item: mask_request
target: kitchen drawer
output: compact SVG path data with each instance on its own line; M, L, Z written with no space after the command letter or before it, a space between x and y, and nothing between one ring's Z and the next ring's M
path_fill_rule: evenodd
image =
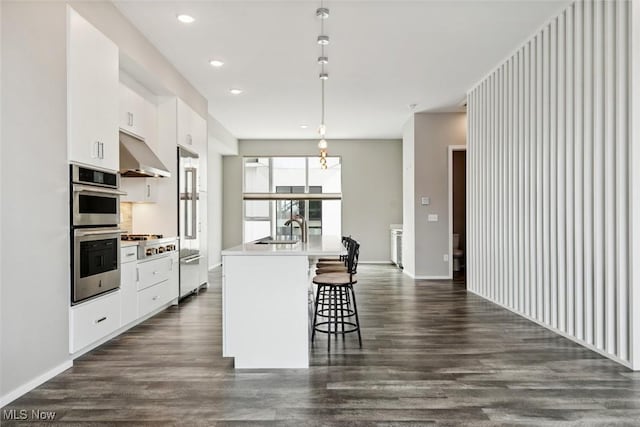
M151 286L169 279L174 267L171 257L165 257L159 259L138 263L138 290L142 290Z
M110 334L120 327L121 307L121 296L120 291L117 291L88 302L70 308L71 337L70 342L70 353L74 353Z
M165 281L138 292L138 315L142 317L169 302L178 296L173 285L173 281L169 280Z
M137 244L132 246L122 247L120 251L120 261L121 263L125 263L137 261L137 252L138 248Z

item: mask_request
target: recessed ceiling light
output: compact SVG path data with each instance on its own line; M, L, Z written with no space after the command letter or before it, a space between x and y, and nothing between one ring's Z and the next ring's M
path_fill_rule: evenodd
M183 23L190 24L188 23L192 23L196 20L191 16L186 14L178 14L177 17L178 20Z
M328 80L329 77L328 73L320 73L319 76L320 79L323 80Z
M323 35L321 35L317 37L317 43L321 45L328 45L329 43L329 36Z
M303 124L299 126L301 127L299 128L303 129L307 129L309 126L307 124Z
M218 68L223 66L224 64L224 62L220 60L214 59L213 59L209 62L211 66Z
M238 88L233 88L229 90L230 93L234 95L239 95L243 93L243 90Z
M326 56L321 56L317 58L317 59L318 64L325 65L323 64L328 64L328 57Z

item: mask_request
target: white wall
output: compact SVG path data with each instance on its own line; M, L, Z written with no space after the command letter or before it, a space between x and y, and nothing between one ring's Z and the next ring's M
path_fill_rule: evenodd
M418 113L405 125L403 146L404 176L403 261L405 273L416 278L450 278L449 261L444 261L444 256L449 254L449 193L448 182L449 176L448 147L452 145L466 145L466 115L462 113ZM439 219L435 222L427 222L428 215L437 215ZM430 205L421 204L422 197L429 197ZM405 252L408 258L405 263Z
M210 269L221 264L223 213L223 155L238 155L238 140L231 134L216 120L212 117L208 116L208 209L208 264Z
M402 143L397 140L330 140L329 145L329 155L342 157L342 233L350 234L361 242L361 260L372 262L389 262L389 225L399 223L402 218ZM242 168L241 157L229 157L223 159L224 178L223 247L227 248L240 244L242 240ZM239 144L239 156L318 156L317 140L269 140L265 141L243 140Z
M69 172L67 160L66 105L66 4L58 2L2 2L2 103L1 190L2 198L1 241L1 273L2 289L0 326L2 341L0 347L0 406L23 392L20 388L30 381L33 386L47 378L47 374L64 368L69 363L68 344L68 313L70 289L69 253L70 243L69 220Z
M630 51L629 2L588 1L575 3L554 19L469 93L469 120L468 183L469 205L468 286L470 290L627 365L631 365L631 332L630 279L630 203L629 170L638 166L630 164Z
M403 212L402 259L403 271L412 276L415 276L415 173L415 122L413 114L403 128L403 166Z

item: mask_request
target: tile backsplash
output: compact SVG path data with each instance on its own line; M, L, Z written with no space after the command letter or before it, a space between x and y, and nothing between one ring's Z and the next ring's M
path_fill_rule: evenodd
M132 213L133 207L133 203L127 202L120 202L120 228L125 231L129 233L133 233L133 217Z

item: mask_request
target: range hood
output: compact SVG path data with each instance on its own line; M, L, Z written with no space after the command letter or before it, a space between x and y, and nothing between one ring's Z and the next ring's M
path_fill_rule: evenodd
M120 175L126 177L170 177L171 175L167 168L144 141L120 130L119 136L120 142Z

